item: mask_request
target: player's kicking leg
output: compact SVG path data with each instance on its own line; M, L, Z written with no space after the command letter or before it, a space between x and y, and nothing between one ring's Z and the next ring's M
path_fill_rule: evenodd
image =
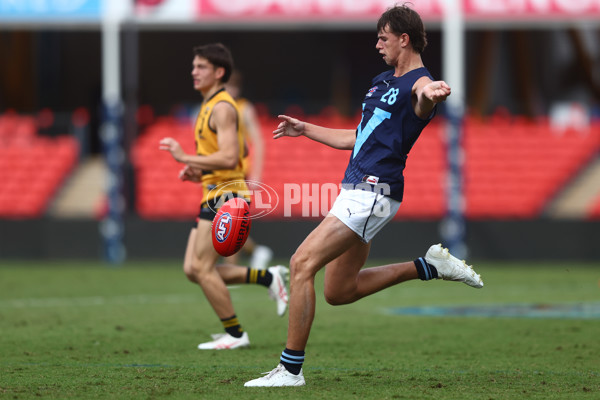
M307 238L298 249L290 262L291 274L290 286L292 294L289 305L289 317L288 336L285 349L281 355L279 365L264 377L247 382L245 386L250 387L279 386L301 386L305 384L302 369L304 357L304 350L307 342L314 317L315 303L314 276L322 267L336 258L355 244L362 244L359 238L341 222L336 217L329 217L324 220ZM360 270L360 264L355 270ZM364 249L368 251L368 244ZM352 279L351 272L348 279ZM362 259L366 259L366 255Z
M353 242L349 237L348 241L353 243L350 248L328 263L325 272L325 297L329 303L334 305L347 304L401 282L420 278L424 280L437 279L460 281L477 288L484 286L482 280L469 266L457 259L439 245L432 245L425 256L413 261L364 269L361 268L368 255L370 245L359 241ZM308 297L304 295L311 287L302 285L292 278L292 294L298 289L300 301L293 295L290 302L290 317L287 345L280 358L280 364L265 376L245 383L246 387L260 387L301 386L305 384L302 368L304 357L304 351L314 313L314 290ZM303 244L298 251L312 253ZM337 226L336 230L343 231L343 226ZM297 283L300 288L295 288ZM335 246L335 242L329 242Z

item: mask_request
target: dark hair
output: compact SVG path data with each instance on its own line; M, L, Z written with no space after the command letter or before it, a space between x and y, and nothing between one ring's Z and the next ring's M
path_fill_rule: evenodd
M216 67L222 67L225 71L221 81L222 83L226 83L230 79L233 69L233 58L229 49L221 43L215 43L199 46L193 48L193 54L207 60Z
M404 3L402 6L397 5L385 11L381 16L377 24L377 32L381 31L387 26L390 32L398 36L405 33L409 36L412 47L417 53L422 54L427 44L426 32L421 18L417 12L407 6L408 3Z

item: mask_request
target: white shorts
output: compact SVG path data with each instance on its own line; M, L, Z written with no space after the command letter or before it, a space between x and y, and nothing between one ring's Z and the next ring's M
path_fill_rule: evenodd
M373 238L396 214L400 206L400 202L384 195L369 191L359 190L350 190L342 188L330 211L330 213L336 217L346 225L360 237L362 241L366 243L370 242Z

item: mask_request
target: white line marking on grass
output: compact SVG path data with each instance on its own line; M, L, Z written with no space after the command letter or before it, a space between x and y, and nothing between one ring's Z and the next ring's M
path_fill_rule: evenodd
M160 295L139 294L135 295L103 296L73 297L60 297L7 299L0 300L0 308L41 308L64 307L81 307L94 306L117 305L154 304L174 304L195 303L201 298L201 294L197 295L189 294L164 294ZM227 286L231 290L240 288L240 286Z
M152 304L177 304L198 302L199 296L187 294L185 295L178 294L156 295L149 295L141 294L139 295L109 296L67 297L33 298L10 299L0 300L0 308L41 308L64 307L83 307L94 306L117 305Z

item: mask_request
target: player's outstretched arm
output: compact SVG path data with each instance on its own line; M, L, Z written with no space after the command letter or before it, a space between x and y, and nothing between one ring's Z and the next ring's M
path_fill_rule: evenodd
M451 94L451 88L445 81L431 81L428 77L423 77L416 82L415 87L415 94L417 98L417 101L415 105L415 113L422 119L428 118L436 104L445 101L447 97Z
M295 137L302 135L321 143L337 149L342 149L349 150L353 148L356 139L355 130L349 129L335 129L327 128L304 122L294 118L284 115L277 116L282 120L278 126L273 132L273 138L277 139L284 136Z

